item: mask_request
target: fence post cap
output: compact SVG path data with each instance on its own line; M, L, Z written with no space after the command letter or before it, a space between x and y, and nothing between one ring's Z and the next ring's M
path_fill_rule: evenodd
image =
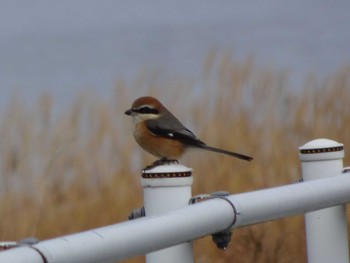
M329 139L319 138L321 139L316 139L309 142L298 148L300 149L299 156L301 160L302 161L314 161L323 160L340 159L344 157L344 145L335 141Z
M181 164L177 163L158 165L154 167L142 170L141 178L141 182L143 186L161 186L192 185L193 181L192 173L192 169Z
M166 164L158 165L148 169L144 169L142 172L142 174L156 174L169 173L173 173L192 172L192 169L186 166L179 163L173 163L169 164Z

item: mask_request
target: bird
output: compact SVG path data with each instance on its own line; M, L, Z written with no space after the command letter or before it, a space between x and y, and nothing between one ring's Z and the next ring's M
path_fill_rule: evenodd
M125 114L132 117L133 129L133 135L137 143L147 152L159 159L150 165L148 168L167 163L175 162L190 148L197 148L218 153L227 155L248 161L250 161L254 158L242 154L210 146L198 139L194 133L188 129L156 98L149 96L145 96L137 99L133 102L131 108L124 112Z

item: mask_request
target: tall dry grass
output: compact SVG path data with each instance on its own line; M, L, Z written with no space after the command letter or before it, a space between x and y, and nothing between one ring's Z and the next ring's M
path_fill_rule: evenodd
M142 206L142 189L139 182L139 170L155 159L140 150L132 138L130 120L122 114L139 93L156 96L174 112L176 116L208 144L245 153L254 157L254 161L250 163L211 153L191 152L180 161L194 169L194 181L193 194L224 190L234 193L293 183L300 179L298 147L311 139L326 137L350 145L349 127L350 105L350 68L343 67L330 76L321 79L310 75L296 93L290 92L293 83L287 72L257 67L252 58L237 62L226 54L213 54L208 56L203 68L203 79L196 84L185 78L163 78L160 74L142 73L132 82L126 83L121 80L117 83L113 96L108 99L99 98L96 94L80 94L70 106L60 110L58 114L54 113L55 100L48 94L42 94L33 106L26 105L20 96L14 96L6 111L0 115L0 216L0 240L18 240L28 236L45 239L127 220L128 213L134 208ZM216 248L209 237L195 241L196 262L306 262L303 218L299 216L235 230L229 249L224 252ZM143 257L137 257L124 262L143 262Z

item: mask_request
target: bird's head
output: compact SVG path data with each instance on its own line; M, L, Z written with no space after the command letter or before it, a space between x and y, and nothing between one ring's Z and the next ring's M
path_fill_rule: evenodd
M166 109L156 98L148 96L144 97L141 97L134 101L131 108L129 110L125 111L125 114L133 117L134 124L135 123L145 120L152 119L160 117L163 112L167 110Z

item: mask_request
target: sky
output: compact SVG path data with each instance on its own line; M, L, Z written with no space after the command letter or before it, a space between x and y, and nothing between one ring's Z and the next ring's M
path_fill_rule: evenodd
M35 101L40 94L47 91L54 96L58 104L64 105L70 102L77 92L84 90L94 90L103 96L108 96L119 78L133 80L143 71L158 71L162 74L189 78L195 82L200 80L204 61L210 52L229 50L235 58L244 60L247 56L253 55L257 64L263 66L272 66L278 69L288 69L295 80L301 80L308 72L314 72L322 76L330 74L345 65L349 65L350 57L350 5L349 1L290 0L282 1L269 0L235 1L226 0L212 1L207 0L189 1L151 0L147 1L81 0L70 1L24 0L0 1L0 109L10 101L10 97L16 92L30 102Z

